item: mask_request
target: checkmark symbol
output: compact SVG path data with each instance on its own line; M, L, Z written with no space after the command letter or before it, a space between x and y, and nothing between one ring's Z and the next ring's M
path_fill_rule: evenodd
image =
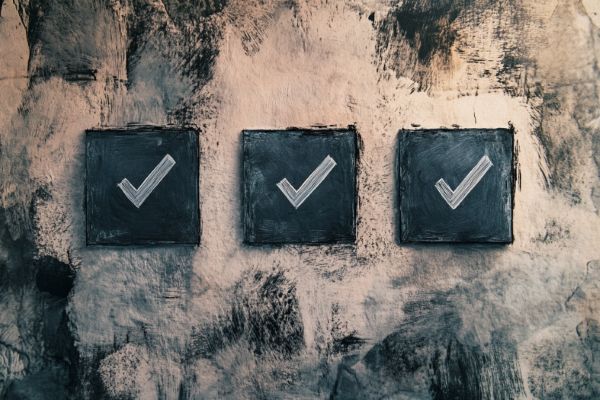
M307 199L318 187L322 183L337 164L333 158L328 155L314 171L309 176L302 184L299 189L295 189L286 178L282 179L279 183L275 184L282 192L291 204L297 209L304 203Z
M165 177L176 163L174 160L168 153L144 180L140 186L136 188L125 178L117 185L123 192L128 199L133 203L135 207L139 208Z
M493 165L490 159L485 154L471 170L454 191L450 188L443 178L438 180L435 185L435 186L442 197L453 210L457 208L481 180L487 172Z

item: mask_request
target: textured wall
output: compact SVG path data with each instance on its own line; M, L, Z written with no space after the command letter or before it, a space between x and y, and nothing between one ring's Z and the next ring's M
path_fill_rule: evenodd
M12 399L390 398L401 399L600 399L600 64L600 4L595 0L329 0L0 0L0 396ZM196 125L201 132L200 192L202 235L200 247L94 248L85 247L84 188L84 129L131 124ZM507 246L461 245L397 245L394 188L394 159L398 129L449 127L498 128L514 125L519 162L514 211L514 243ZM242 246L240 190L241 130L246 129L355 125L362 141L358 169L359 217L356 245L259 247Z

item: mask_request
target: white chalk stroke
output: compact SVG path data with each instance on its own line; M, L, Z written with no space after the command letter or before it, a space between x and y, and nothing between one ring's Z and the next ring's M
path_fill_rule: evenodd
M326 178L336 165L337 165L335 161L331 156L327 155L321 163L302 184L298 190L293 187L286 178L282 179L277 185L278 187L293 206L298 209Z
M149 196L165 177L176 163L174 160L168 153L144 180L141 185L137 189L125 178L117 185L123 192L128 199L138 208L142 205Z
M438 180L435 185L440 194L447 203L453 210L457 208L480 181L493 165L490 159L485 154L456 188L454 192L442 178Z

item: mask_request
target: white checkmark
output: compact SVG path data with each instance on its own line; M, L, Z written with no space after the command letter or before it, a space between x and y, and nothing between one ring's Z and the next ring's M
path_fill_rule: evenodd
M306 199L310 196L325 179L336 165L336 163L332 157L328 155L314 171L309 176L302 184L298 190L293 187L286 178L283 179L276 185L283 193L290 203L297 209L301 206Z
M160 183L176 163L174 160L168 153L144 180L137 190L125 177L120 183L116 184L123 192L128 199L138 208L143 204L148 197Z
M435 186L443 198L453 210L456 209L480 181L487 172L493 165L490 159L485 154L471 170L454 191L447 184L444 179L440 179L436 182Z

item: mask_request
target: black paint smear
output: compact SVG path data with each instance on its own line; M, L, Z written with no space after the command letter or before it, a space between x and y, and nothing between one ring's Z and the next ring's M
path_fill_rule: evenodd
M27 36L30 54L28 71L32 80L44 80L54 76L60 76L69 81L86 81L95 80L97 71L101 64L112 53L109 44L97 37L104 32L98 28L98 23L105 23L112 18L115 23L116 17L108 5L100 1L92 0L67 0L59 2L50 0L33 0L27 5L20 4L19 13L23 22L28 20L27 29ZM110 25L103 27L108 30L115 28Z
M108 395L100 374L100 369L101 361L106 357L112 353L106 349L99 348L94 350L91 356L84 359L80 357L75 365L74 371L75 371L71 386L71 392L77 395L76 398L87 399L109 399ZM113 351L119 350L116 346Z
M524 4L519 0L495 0L489 5L496 15L494 19L494 35L501 48L502 56L500 67L496 72L496 76L501 88L508 94L515 97L520 96L529 96L529 89L527 85L527 69L535 63L530 56L526 38L532 23Z
M0 290L4 284L6 288L11 287L15 289L25 287L36 281L36 276L40 267L40 259L35 260L35 256L39 251L35 243L36 232L28 222L34 221L37 211L37 205L40 200L45 201L51 198L49 193L43 187L32 191L32 197L28 205L21 207L0 208L0 246L6 253L0 266ZM13 231L15 227L19 234L15 236ZM19 224L17 228L13 225Z
M355 371L351 368L343 364L342 364L338 370L334 387L330 396L330 400L358 400L366 398L362 386Z
M597 361L600 360L600 322L597 320L592 318L588 318L577 324L576 331L579 338L586 351L584 358L584 366L588 369L590 377L598 377L600 373L600 366ZM600 380L596 379L595 384L590 384L589 387L592 396L596 398L600 398Z
M80 364L79 356L75 344L75 337L71 329L69 317L66 309L67 305L67 299L61 299L57 301L53 299L46 303L43 314L43 320L42 336L47 366L55 371L51 382L49 383L42 378L35 389L46 395L49 390L56 390L57 394L49 397L59 399L61 395L66 397L78 393L77 387L83 383L77 381ZM27 383L30 388L34 383ZM41 378L45 377L44 371Z
M128 44L126 61L127 85L132 86L138 81L149 79L161 79L161 77L138 76L135 71L147 52L153 57L162 57L166 73L171 74L175 71L192 79L192 91L197 91L212 79L214 65L219 52L218 46L224 26L217 25L212 17L222 11L228 2L217 0L213 1L203 0L200 4L178 1L165 1L166 15L158 15L158 9L144 1L137 0L132 3L133 10L128 21ZM195 116L189 109L193 107L189 99L179 99L175 101L164 101L168 114L181 124L189 123ZM174 95L168 88L164 88L162 95L165 100ZM176 32L169 28L170 23L176 27Z
M439 54L447 58L457 37L457 30L451 26L464 8L471 5L474 1L470 0L457 1L453 0L415 0L403 2L401 6L393 10L383 22L380 28L381 31L391 32L393 36L401 35L407 40L411 47L415 49L420 62L424 64L430 61L434 54Z
M399 329L374 346L365 356L364 361L370 369L383 372L387 375L401 379L408 374L412 374L423 368L427 369L432 355L435 349L446 347L447 343L458 331L462 325L460 318L453 304L443 295L435 295L432 299L428 300L410 302L404 306L404 311L409 316Z
M505 92L512 96L529 96L529 90L526 86L521 83L526 74L524 67L533 64L533 62L526 54L525 48L515 46L511 47L503 47L503 54L500 67L496 73L497 78ZM523 94L523 88L525 87L525 91Z
M564 111L562 103L563 97L560 91L545 90L541 84L536 84L533 94L542 99L542 103L537 109L539 117L535 117L537 123L534 132L542 147L548 168L548 174L544 174L545 183L547 188L557 189L565 195L573 205L580 204L582 195L576 185L576 167L579 162L577 152L583 141L583 135L569 135L565 137L565 133L556 134L554 126ZM585 133L585 127L581 127L580 133Z
M229 315L220 317L212 327L193 331L191 344L188 350L188 360L199 356L204 357L210 357L220 350L243 339L249 342L256 354L260 355L269 352L275 352L285 357L294 355L304 348L304 333L295 284L287 279L281 271L265 272L257 271L244 277L235 287L233 298L237 299L232 306Z
M169 15L175 22L187 19L202 17L206 18L223 11L229 1L227 0L198 0L192 2L188 0L162 0Z
M355 350L361 347L366 343L366 340L356 335L356 333L352 333L348 335L338 339L334 339L332 349L332 354L345 353Z
M27 27L27 37L30 49L29 74L34 80L45 79L57 75L68 81L84 82L97 79L97 72L103 63L118 63L118 49L111 48L112 40L105 32L112 31L118 36L118 15L108 2L97 0L67 0L59 2L50 0L33 0L28 4L19 4L19 14ZM152 47L153 53L160 52L166 63L172 64L174 68L194 79L194 89L201 87L211 79L213 66L218 52L218 43L224 26L218 26L210 19L213 15L222 11L228 2L217 0L204 0L200 2L185 2L173 1L165 2L166 14L162 8L141 0L133 0L131 4L131 11L128 15L126 64L127 76L113 76L115 80L124 81L130 85L135 82L128 81L143 52ZM168 28L168 22L177 25L177 34ZM99 37L105 33L105 38Z
M72 288L74 276L71 266L48 256L35 259L34 255L38 252L34 240L34 232L26 228L22 229L23 234L17 239L13 239L8 231L7 216L11 211L0 208L0 248L4 249L5 255L0 266L0 292L20 290L30 294L26 301L32 305L33 312L21 313L17 322L20 334L23 335L18 348L12 349L27 361L24 378L12 382L4 396L8 399L52 398L57 399L67 398L76 384L76 376L78 357L74 344L75 343L66 311L67 302L65 298ZM40 189L34 195L34 199L27 211L30 220L35 220L37 199L48 200L50 195L44 190ZM27 290L36 286L41 292Z
M395 7L379 22L374 23L377 32L376 51L380 65L380 73L385 73L389 70L394 71L397 76L408 76L420 83L419 91L429 88L431 79L430 62L438 55L446 65L449 61L453 45L458 37L458 29L457 18L474 4L474 0L455 1L451 0L409 0L401 3Z
M35 269L33 263L33 258L35 250L32 234L29 230L24 229L22 235L17 239L12 239L8 224L13 222L10 216L15 210L0 208L0 246L6 254L3 258L0 267L0 290L11 288L16 289L27 285L35 279Z
M578 339L574 339L573 331L557 334L550 338L545 338L535 344L533 356L530 362L528 374L528 386L531 393L534 398L554 400L570 399L577 400L596 400L600 398L600 367L597 362L600 357L600 325L597 320L590 318L582 321L573 329L577 335Z
M597 117L598 96L595 83L600 75L599 67L592 62L585 67L572 66L565 64L563 68L558 67L552 68L550 72L538 67L530 58L535 52L528 51L526 38L519 38L512 47L504 48L503 68L498 71L497 76L506 91L512 95L524 95L529 99L536 112L531 114L536 126L534 132L540 142L545 160L540 161L547 166L540 166L547 188L561 194L573 205L580 204L589 188L581 188L581 171L585 163L581 154L587 154L591 141L593 158L600 168L599 136L593 120ZM545 25L547 40L546 47L569 46L569 41L562 43L559 37L577 36L578 31L576 20L589 18L581 2L560 2L553 11L552 15ZM512 16L510 22L517 32L528 25L532 27L532 18L525 18L526 14L516 1L511 1L509 11ZM592 43L599 30L592 25L587 42ZM581 47L584 39L571 41L576 53ZM577 74L570 73L574 68L579 70Z
M62 262L51 256L45 256L35 261L37 267L36 284L39 290L60 297L67 297L72 288L75 275L70 265Z
M9 387L6 394L5 400L44 400L48 399L57 400L67 400L71 398L67 389L66 383L68 380L68 372L59 367L53 366L46 366L45 368L33 374L27 376L19 380L15 380Z
M43 335L45 347L47 355L70 364L77 360L77 353L74 345L75 341L72 333L69 328L70 323L66 309L67 303L65 298L58 301L53 300L47 303L44 311L43 322L44 320Z
M533 240L540 243L549 244L561 242L570 238L571 234L569 227L562 226L554 219L549 219L546 223L543 231Z
M373 21L377 34L376 52L380 63L380 73L386 74L388 70L394 71L397 76L407 76L421 84L417 90L425 90L429 88L433 80L432 76L435 72L434 60L438 60L437 69L449 65L453 48L457 45L461 30L467 26L476 26L482 16L492 9L496 16L495 36L500 43L504 53L503 65L498 74L499 81L508 83L509 79L516 80L519 76L522 64L527 61L523 49L508 45L509 40L517 36L520 29L523 29L526 19L523 7L515 0L409 0L401 2L390 10L380 21ZM479 59L467 60L478 64ZM457 52L463 52L462 48L457 48Z
M345 354L354 352L362 347L367 341L367 340L357 335L357 331L348 328L348 322L342 318L341 311L341 307L338 303L334 303L332 306L330 321L332 342L327 344L327 345L323 350L323 356L328 357L332 355Z
M467 345L454 338L450 340L446 348L437 350L432 361L432 365L434 372L430 389L434 400L454 399L459 400L482 399L509 400L517 398L525 392L520 374L517 356L516 345L511 342L500 332L494 331L492 335L491 343L484 350L479 346Z
M518 362L516 346L502 331L492 331L490 343L483 346L472 340L470 335L461 335L462 321L458 312L446 294L437 294L427 300L419 300L408 303L404 308L407 318L397 330L372 348L364 357L363 362L369 370L377 374L382 374L385 380L397 381L400 390L416 394L428 390L433 399L477 400L482 399L513 399L525 394ZM363 398L368 396L371 391L375 392L378 388L365 388L369 393L364 393ZM425 381L421 382L418 377L425 377ZM427 389L422 385L428 385Z
M254 282L259 285L258 300L255 304L249 299L238 305L238 312L245 317L247 325L250 329L250 339L256 346L258 354L269 348L284 354L295 354L304 346L303 335L303 325L301 319L295 284L290 283L281 272L270 274L258 272L254 276Z

